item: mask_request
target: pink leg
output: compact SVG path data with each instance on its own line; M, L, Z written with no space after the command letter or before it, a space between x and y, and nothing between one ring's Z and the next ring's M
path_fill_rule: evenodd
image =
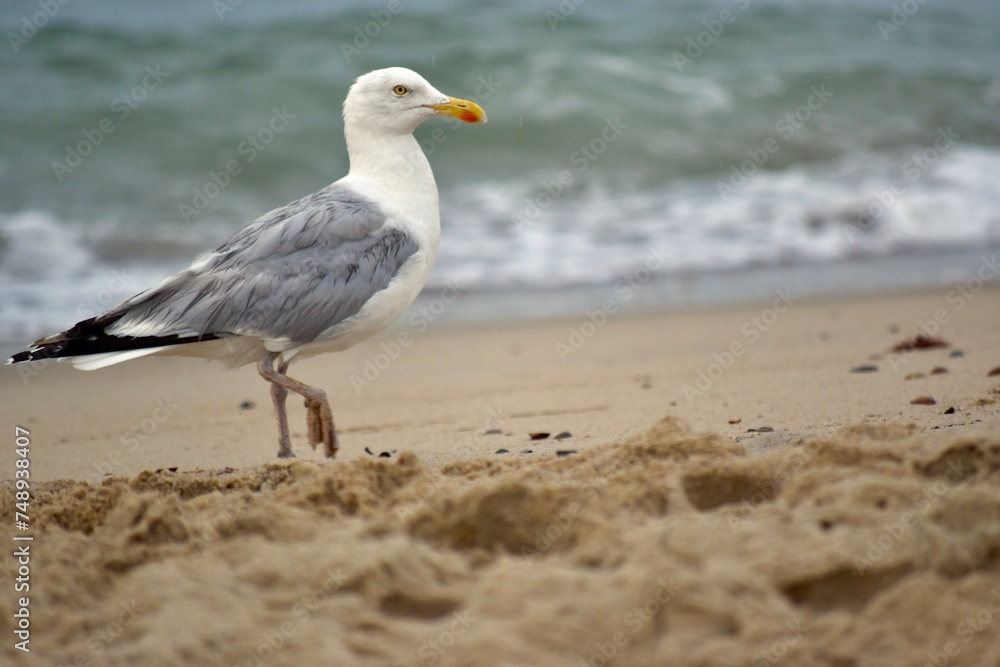
M325 392L317 388L309 386L289 377L285 374L289 365L287 361L280 362L276 370L274 364L280 354L272 352L258 362L257 368L260 375L272 384L271 393L277 415L279 434L279 458L293 457L288 428L285 401L289 389L304 397L307 410L307 426L310 444L315 448L317 444L323 443L325 456L334 458L338 448L337 439L331 410Z

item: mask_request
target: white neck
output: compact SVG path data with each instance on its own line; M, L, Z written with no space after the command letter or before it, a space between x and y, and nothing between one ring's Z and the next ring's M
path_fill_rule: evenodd
M345 135L350 161L349 179L374 186L381 190L384 198L402 211L407 211L414 221L430 227L436 233L439 229L439 213L437 188L428 160L412 134L393 134L373 133L367 127L345 123ZM419 216L413 216L416 211L424 212Z

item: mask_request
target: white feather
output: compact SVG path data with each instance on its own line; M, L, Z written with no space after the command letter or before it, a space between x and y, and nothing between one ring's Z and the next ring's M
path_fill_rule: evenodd
M74 368L87 371L91 370L95 370L145 356L155 354L164 350L166 347L154 347L135 350L102 353L72 357L67 357L66 360L72 364Z

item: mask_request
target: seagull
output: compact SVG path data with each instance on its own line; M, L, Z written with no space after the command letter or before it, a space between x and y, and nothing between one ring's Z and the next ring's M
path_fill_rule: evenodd
M285 405L289 390L305 398L308 438L313 448L322 443L325 456L333 458L339 448L331 409L325 392L288 376L290 361L348 348L388 327L404 313L423 287L435 262L440 240L438 192L428 160L411 132L436 115L451 117L467 123L486 123L486 113L474 102L446 96L411 69L394 67L363 74L351 87L343 105L344 131L350 162L348 175L315 193L267 213L234 234L218 248L197 258L190 267L98 316L81 321L68 330L37 340L27 350L11 356L8 364L44 359L68 360L77 369L92 370L150 355L183 355L219 360L233 368L253 363L269 386L277 419L280 458L293 457Z

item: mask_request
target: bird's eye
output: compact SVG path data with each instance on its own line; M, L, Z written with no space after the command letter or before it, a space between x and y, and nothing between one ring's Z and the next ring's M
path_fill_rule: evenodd
M402 85L396 85L392 90L395 95L399 96L403 96L407 94L409 90L406 86Z

